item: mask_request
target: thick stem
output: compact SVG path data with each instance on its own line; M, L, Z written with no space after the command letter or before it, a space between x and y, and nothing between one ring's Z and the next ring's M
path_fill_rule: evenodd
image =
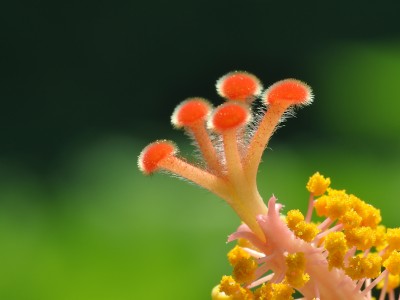
M256 220L257 215L266 214L267 210L266 206L259 194L256 185L256 181L248 180L243 171L242 160L239 152L237 140L237 130L230 130L222 133L227 169L227 173L228 179L231 183L233 196L230 204L242 221L248 225L251 229L261 240L265 240L264 236Z
M242 196L235 195L231 204L231 206L235 211L240 218L252 231L261 241L265 242L265 238L264 234L259 225L256 219L257 215L263 215L267 214L268 210L266 206L261 197L258 194L251 197L247 196L248 197L243 198L243 194Z

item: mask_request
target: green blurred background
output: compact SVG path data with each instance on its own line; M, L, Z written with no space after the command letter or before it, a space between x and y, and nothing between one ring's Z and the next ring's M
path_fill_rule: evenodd
M273 193L289 208L305 209L308 196L304 186L310 174L319 171L332 178L334 187L344 189L381 208L385 225L398 227L400 203L400 26L398 21L399 1L366 2L362 1L231 1L42 1L10 1L0 4L0 101L0 299L15 300L93 299L100 300L151 299L209 299L210 290L224 273L231 272L224 255L231 246L224 242L240 222L227 205L204 190L164 175L142 176L136 168L137 155L146 144L158 138L174 139L187 155L192 153L188 140L169 126L169 116L176 104L190 96L204 96L217 104L221 103L214 90L215 79L232 70L246 70L259 76L266 86L282 78L293 77L307 81L314 89L315 103L299 112L273 138L259 174L259 187L266 199Z

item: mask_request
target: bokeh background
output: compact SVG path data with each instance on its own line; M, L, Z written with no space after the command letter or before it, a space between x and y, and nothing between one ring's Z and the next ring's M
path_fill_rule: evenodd
M230 245L226 245L226 236L239 225L238 219L223 201L192 185L163 175L142 176L136 166L137 155L146 144L158 138L175 139L185 155L192 152L189 141L169 126L169 117L176 104L190 96L205 96L216 105L221 103L214 90L214 81L230 70L246 70L259 76L266 86L282 78L293 77L307 81L314 89L316 103L298 112L273 138L260 171L259 182L261 193L267 198L273 193L290 209L305 209L308 196L304 186L309 176L317 170L331 177L335 188L343 188L380 208L386 225L399 227L400 191L400 33L398 1L269 1L265 0L167 1L5 1L0 4L0 278L0 300L46 300L209 299L211 289L230 268L225 258Z

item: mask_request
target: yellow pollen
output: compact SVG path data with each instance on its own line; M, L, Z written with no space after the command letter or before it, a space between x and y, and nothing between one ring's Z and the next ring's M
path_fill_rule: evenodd
M367 204L366 203L365 208L363 216L362 214L363 220L361 225L365 226L369 226L373 228L374 228L380 223L382 219L380 214L380 210L376 208L369 204Z
M327 202L326 206L327 216L331 219L333 220L339 218L345 214L349 210L351 206L350 207L351 204L349 200L349 196L343 191L338 191L330 189L328 197L330 198Z
M376 237L375 246L378 251L383 250L385 247L386 249L387 244L386 227L383 225L378 225L375 229L375 235Z
M288 226L291 230L295 230L294 229L299 222L304 221L304 217L302 213L298 210L296 209L297 210L292 210L288 211L286 218L286 221Z
M325 238L324 243L325 248L328 252L329 254L328 258L329 268L332 269L332 267L341 268L343 267L344 263L344 259L345 255L348 250L345 235L343 232L333 232L328 234Z
M383 265L389 272L390 273L394 275L399 275L400 273L400 252L396 251L393 251L388 258L384 261Z
M290 254L286 257L286 264L287 268L285 276L286 274L285 280L286 278L287 283L296 288L300 288L303 286L309 281L310 277L309 275L305 273L306 261L304 253L300 252L296 253Z
M346 239L349 247L353 247L354 246L358 249L363 251L368 249L375 245L376 237L375 232L372 228L363 226L364 227L359 227L351 229L345 232L346 236Z
M294 293L294 289L288 284L284 283L266 283L261 286L255 293L255 299L260 300L291 300L293 299L292 294Z
M308 242L311 242L319 232L320 231L315 223L308 223L304 221L304 217L300 211L298 210L292 210L287 213L286 221L288 226L298 238L300 238Z
M369 253L365 259L365 264L367 265L366 276L364 277L370 278L374 278L378 277L381 272L382 260L378 253Z
M315 223L307 223L304 221L302 221L296 226L295 235L300 238L307 242L311 242L320 231Z
M341 224L343 224L343 228L346 230L360 226L362 219L357 213L357 212L352 209L348 211L338 219Z
M228 296L232 297L227 299L242 300L251 300L253 299L253 295L251 291L242 287L241 286L241 285L234 280L231 276L223 276L219 286L219 289L220 293L223 293Z
M233 276L235 280L239 283L249 283L255 279L255 272L258 266L256 262L253 258L242 258L238 260L234 266L233 272Z
M315 173L315 174L310 177L306 187L309 192L315 196L319 196L325 193L330 184L331 183L330 178L326 178L323 176L318 172Z
M326 208L329 197L325 195L320 197L314 202L314 207L318 216L327 216L327 210Z
M324 195L318 198L314 203L314 207L318 215L321 216L330 217L331 219L335 219L340 217L346 213L352 206L351 202L348 195L346 194L345 190L338 190L327 188L328 195Z
M381 266L382 258L378 254L374 253L370 253L365 257L360 256L350 257L348 266L345 270L346 274L354 280L359 280L365 278L374 278L378 277L381 271Z
M249 283L255 279L255 272L258 266L255 260L240 246L236 245L228 254L228 259L231 265L234 267L233 272L233 276L235 280L239 283Z
M368 226L374 228L381 222L381 219L380 210L376 208L369 204L368 204L361 200L357 197L353 195L350 195L351 207L360 215L362 219L361 226Z
M238 261L244 258L244 259L248 259L250 258L250 254L246 252L243 248L237 245L233 248L233 249L229 251L227 255L228 257L228 259L231 265L234 266L238 263Z
M391 250L400 250L400 228L388 228L387 230L386 239L387 237L387 242Z

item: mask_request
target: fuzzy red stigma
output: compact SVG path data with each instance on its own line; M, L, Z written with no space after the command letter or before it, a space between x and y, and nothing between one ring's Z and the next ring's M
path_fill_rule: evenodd
M301 81L294 79L288 79L279 81L269 87L265 92L263 98L266 103L270 105L280 104L291 105L307 105L312 103L313 96L310 87L306 84Z
M148 146L144 148L139 156L138 163L139 169L146 175L150 174L158 169L158 163L162 160L168 157L175 155L177 151L176 146L171 142L164 140L160 140L162 141L157 141L148 145Z
M211 118L209 121L209 127L217 132L221 132L232 129L235 129L244 125L249 121L251 116L249 110L244 106L239 104L233 103L227 103L222 105L215 109Z
M199 121L204 121L210 112L211 110L211 105L205 99L201 98L189 98L176 107L172 115L171 120L173 125L177 127L182 127L189 126Z
M257 77L249 73L245 72L232 72L225 75L218 80L216 84L217 91L219 95L229 100L240 101L253 100L255 97L260 95L262 89L262 85Z

